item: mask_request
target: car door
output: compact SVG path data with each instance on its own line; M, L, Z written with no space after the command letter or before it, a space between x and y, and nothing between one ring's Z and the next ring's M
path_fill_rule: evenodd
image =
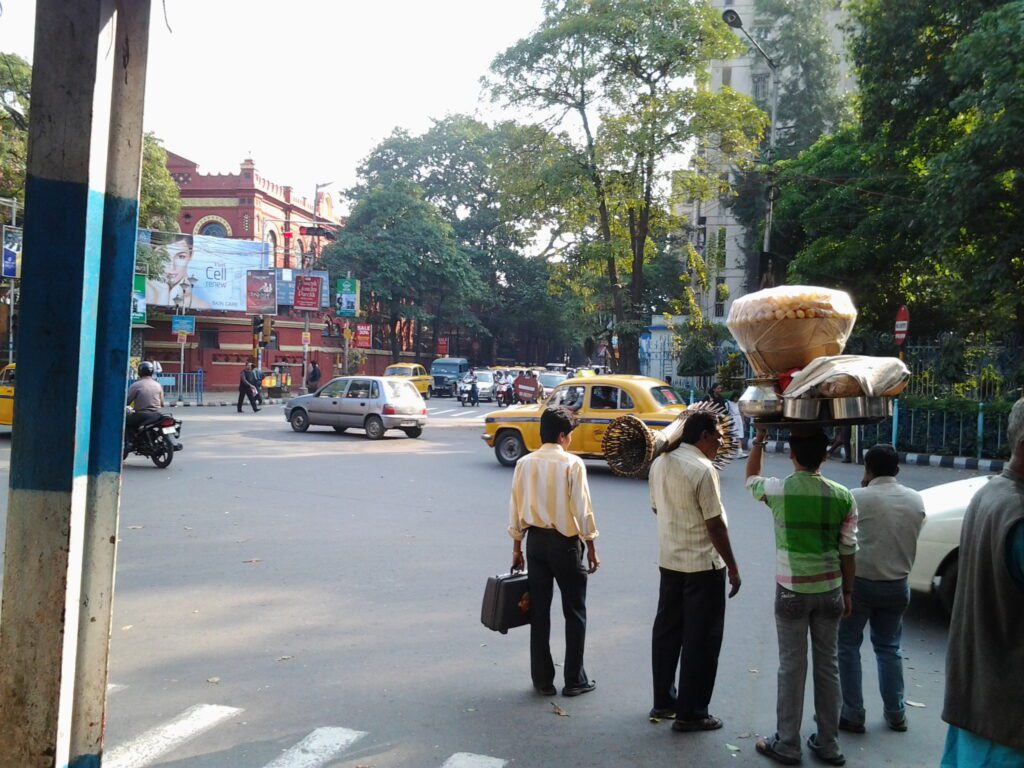
M12 425L13 421L13 409L15 389L15 368L12 366L3 369L0 373L0 425Z
M587 429L583 432L583 452L599 455L603 453L602 444L605 432L613 420L634 410L634 405L632 399L627 392L619 387L608 385L591 386L586 411L582 418L586 421Z
M430 384L430 379L425 370L421 365L415 365L413 371L413 383L418 392L423 396L428 391Z
M350 379L340 378L328 382L309 403L308 411L311 425L337 426L341 425L341 404L348 388Z
M339 405L340 411L340 427L363 427L366 415L373 412L374 403L372 396L375 382L371 379L359 378L353 378L344 397L340 401ZM379 386L377 390L379 395Z

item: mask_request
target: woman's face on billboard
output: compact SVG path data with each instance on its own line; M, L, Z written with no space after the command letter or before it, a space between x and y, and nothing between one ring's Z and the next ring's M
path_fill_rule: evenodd
M188 270L192 257L192 251L191 244L183 239L168 244L163 247L164 252L168 255L169 259L165 270L167 283L172 287L188 280Z

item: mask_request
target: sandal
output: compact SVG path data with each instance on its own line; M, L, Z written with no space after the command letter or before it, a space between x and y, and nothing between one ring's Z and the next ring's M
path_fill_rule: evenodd
M782 755L775 750L772 742L766 739L760 739L755 743L755 748L758 753L784 765L798 765L801 759Z

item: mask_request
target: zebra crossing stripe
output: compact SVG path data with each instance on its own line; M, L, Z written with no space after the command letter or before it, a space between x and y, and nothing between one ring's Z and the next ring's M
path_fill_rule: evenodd
M442 768L502 768L507 764L506 760L501 759L488 756L469 753L455 753L443 764Z
M130 741L118 746L106 753L103 760L104 768L141 768L149 765L166 753L224 721L241 713L242 709L224 706L201 704L190 708L176 717Z
M366 734L362 732L338 727L322 727L314 730L301 741L268 764L264 768L320 768Z

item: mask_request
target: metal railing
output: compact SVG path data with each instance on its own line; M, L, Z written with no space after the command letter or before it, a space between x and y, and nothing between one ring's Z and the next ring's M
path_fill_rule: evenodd
M166 403L181 402L188 402L198 405L203 405L204 387L204 371L176 373L160 373L154 377L164 387L164 398Z

